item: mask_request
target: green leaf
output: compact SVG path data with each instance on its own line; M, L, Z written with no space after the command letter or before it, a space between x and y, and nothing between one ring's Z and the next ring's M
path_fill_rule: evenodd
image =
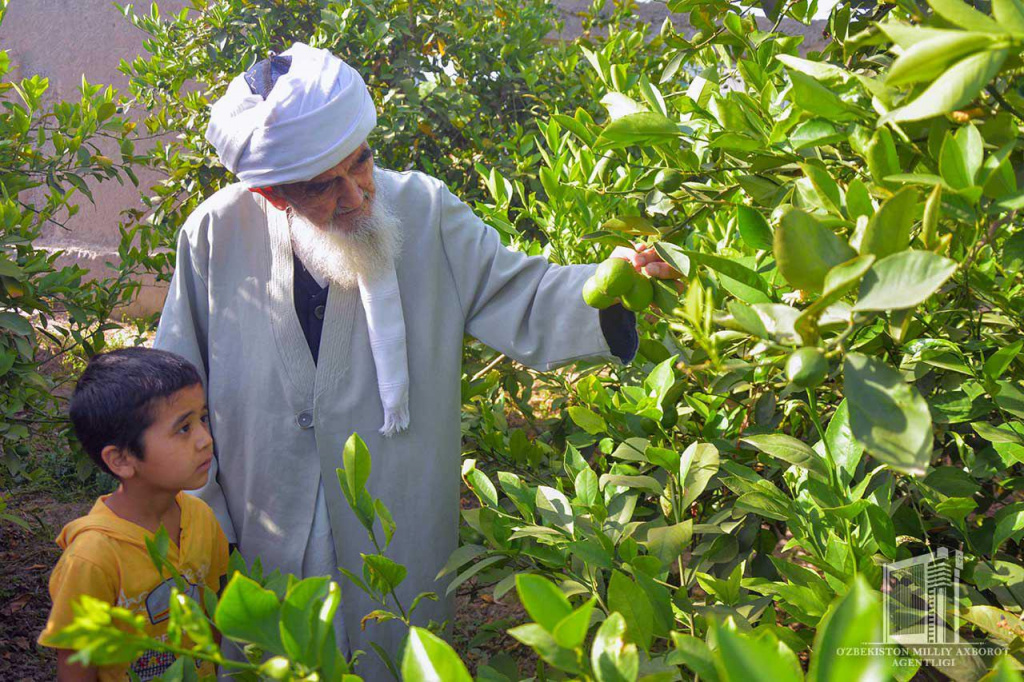
M597 602L596 597L592 597L577 609L562 619L554 628L553 635L556 642L561 646L568 649L575 649L583 645L589 628L593 610Z
M856 120L858 116L852 106L845 103L831 90L819 83L813 78L798 71L786 69L792 83L792 98L796 106L817 116L834 121L841 121Z
M790 518L790 507L774 496L757 490L752 490L739 496L734 503L735 509L760 515L766 518L787 522Z
M627 626L622 614L613 612L600 627L593 643L591 653L591 662L597 682L636 682L639 671L639 658L636 645L627 641L626 634Z
M905 187L883 203L870 219L861 241L859 250L862 255L873 254L880 259L908 248L910 243L910 233L914 220L918 194L914 188Z
M690 541L693 533L693 522L691 518L687 520L670 526L654 527L649 529L644 544L650 554L657 557L661 560L663 568L667 568L679 558Z
M815 638L807 682L828 682L839 680L852 682L888 679L892 662L889 656L883 653L865 656L848 655L848 651L864 648L872 648L873 644L881 641L882 611L878 594L872 590L862 576L858 574L847 593L831 605L818 627Z
M740 204L737 208L737 226L741 236L749 247L759 250L772 250L773 236L772 231L767 221L760 212L753 208Z
M800 124L789 136L789 141L794 151L821 146L834 144L847 138L847 132L838 129L829 121L822 119L811 119Z
M318 611L315 607L317 602L321 602L327 597L330 577L313 577L291 584L281 605L280 635L286 653L293 660L308 666L315 666L318 661L319 646L315 639L315 633Z
M733 279L766 295L771 294L771 288L761 275L733 259L679 248L673 244L665 242L659 242L656 246L656 252L671 264L678 262L685 261L705 266L721 274Z
M783 216L779 226L775 231L773 250L779 271L794 288L820 293L824 284L825 277L831 268L853 258L857 255L849 245L811 215L799 209L790 209Z
M851 480L861 460L864 448L855 438L850 427L849 406L845 398L839 405L828 424L826 431L825 438L837 467L841 472L845 472L847 481ZM823 445L820 451L824 451Z
M684 493L680 505L683 509L689 507L703 492L712 478L717 472L719 468L719 453L717 448L711 444L693 442L681 453L679 480L683 482Z
M885 557L891 560L895 560L897 556L897 543L894 526L892 520L881 507L873 504L866 508L868 518L873 538L878 545L880 550Z
M927 403L914 387L905 383L901 374L880 360L856 353L846 355L844 366L844 385L850 413L850 424L853 434L875 458L898 470L921 476L928 466L932 449L932 423Z
M764 453L788 463L824 476L828 476L828 467L825 461L809 446L803 442L786 434L777 433L744 437L739 440L751 445Z
M358 434L353 433L346 442L343 452L343 462L345 473L345 477L351 491L356 494L364 489L371 472L371 459L367 446Z
M385 594L397 588L404 580L407 575L407 568L382 555L374 554L361 554L363 561L363 569L364 577L369 584L381 594Z
M837 216L842 217L841 207L844 203L838 186L827 170L816 165L808 163L803 163L799 165L811 183L822 204L827 211Z
M1024 338L1000 348L996 351L986 360L983 370L986 376L994 380L999 379L1024 347Z
M898 86L931 81L939 76L954 63L966 56L987 48L992 44L994 36L986 33L958 31L943 33L930 39L919 42L907 49L895 60L886 77L886 84L890 86Z
M509 634L519 641L534 649L541 658L558 669L572 673L580 673L576 652L558 645L554 637L538 624L531 623L507 630Z
M864 277L861 283L858 302L853 307L853 311L879 311L911 308L925 301L941 287L953 274L957 268L956 262L928 251L906 250L877 261Z
M610 219L601 224L601 229L639 235L658 235L659 232L648 219L637 216L623 216Z
M883 120L888 118L900 122L915 121L945 114L961 108L972 102L999 71L1010 52L1006 49L998 49L977 53L959 61L938 78L922 93L910 103L890 112Z
M237 572L225 588L219 600L214 619L217 628L225 636L235 640L257 644L269 653L280 655L285 654L280 635L281 608L276 595L271 591L263 588L253 580Z
M608 427L604 419L599 415L586 407L578 406L570 406L568 410L570 417L578 426L591 435L597 435L606 431Z
M973 125L967 125L960 129L955 135L947 132L940 151L939 166L942 177L948 186L955 190L962 190L975 185L977 175L983 163L983 141L979 132Z
M874 180L885 187L893 184L885 179L891 176L900 173L901 169L898 156L893 138L889 128L884 127L877 129L866 146L865 151L866 161L871 175Z
M636 583L623 573L619 571L613 571L609 583L607 600L609 609L623 616L627 625L627 631L628 639L636 644L645 651L649 651L653 636L654 618L653 609L645 592Z
M596 504L600 499L599 481L597 475L589 467L582 470L575 478L574 487L577 497L580 503L588 507Z
M928 3L936 13L944 19L962 29L990 33L1002 33L1001 27L990 17L959 0L928 0Z
M538 512L546 522L564 530L572 536L574 525L574 518L571 506L567 498L562 493L555 489L547 486L538 486L535 503Z
M555 629L562 620L571 614L573 610L569 601L564 594L555 584L543 577L531 574L517 574L516 579L516 587L520 600L530 617L547 631L553 633Z
M992 0L992 8L994 17L999 26L1013 34L1020 35L1024 35L1024 5L1018 0Z
M872 204L869 192L864 182L859 179L854 179L849 183L846 193L846 206L848 215L851 220L855 220L861 216L866 216L870 218L875 212L875 208Z
M413 626L410 630L403 657L401 673L404 682L472 682L472 677L454 649L444 641L426 629Z
M16 278L21 278L24 274L22 269L16 264L0 253L0 276L4 276Z
M715 662L721 679L733 682L797 682L803 679L802 671L798 659L792 650L779 640L771 630L764 629L756 633L744 633L725 627L716 627L718 647L714 652Z
M658 145L676 141L679 136L679 129L676 123L660 113L648 112L640 112L624 116L613 121L604 128L594 145L595 149L610 149L639 145Z
M10 312L0 312L0 328L6 329L16 334L29 337L33 335L33 328L30 322L16 313Z

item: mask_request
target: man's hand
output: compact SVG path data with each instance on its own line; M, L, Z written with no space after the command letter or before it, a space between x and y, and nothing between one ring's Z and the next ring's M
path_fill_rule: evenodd
M677 280L682 278L682 274L665 262L652 246L644 245L632 247L619 246L614 249L610 257L623 259L629 261L636 271L656 279Z

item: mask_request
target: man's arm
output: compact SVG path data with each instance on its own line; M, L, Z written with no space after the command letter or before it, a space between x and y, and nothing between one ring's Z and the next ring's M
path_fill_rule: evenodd
M205 271L197 267L197 262L189 236L190 224L186 224L179 235L175 270L165 302L153 347L176 353L186 358L198 368L205 382L208 376L209 295ZM223 492L218 481L219 468L215 441L215 455L210 468L206 485L193 493L205 501L213 510L229 542L237 542L237 538ZM216 432L215 417L211 413L211 426Z
M617 348L610 347L608 330L602 330L602 315L582 300L582 286L596 265L556 266L541 257L528 257L505 247L494 229L486 225L462 202L442 188L440 226L442 243L466 323L466 332L519 362L538 369L550 369L579 359L596 358L631 360L636 351L635 320L631 314L605 321L605 325L626 333L632 331L633 337L622 344L612 338Z

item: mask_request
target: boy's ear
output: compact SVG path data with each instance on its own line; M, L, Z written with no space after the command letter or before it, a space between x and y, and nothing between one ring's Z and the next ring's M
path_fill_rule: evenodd
M101 452L101 458L110 470L117 478L122 480L130 478L134 476L137 459L129 450L120 448L113 445L107 445Z

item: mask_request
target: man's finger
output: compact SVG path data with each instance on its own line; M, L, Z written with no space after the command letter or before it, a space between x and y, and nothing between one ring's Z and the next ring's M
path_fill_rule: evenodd
M657 262L649 263L644 266L644 271L648 276L660 279L677 279L681 277L680 273L662 260Z

